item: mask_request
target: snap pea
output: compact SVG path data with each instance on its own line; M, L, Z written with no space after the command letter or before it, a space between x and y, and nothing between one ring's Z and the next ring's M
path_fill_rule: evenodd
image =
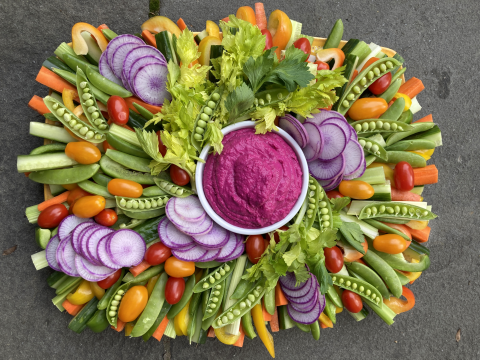
M219 266L223 264L220 262L214 261L210 261L208 262L199 262L195 263L195 266L198 268L205 269L214 268Z
M341 308L343 308L343 303L340 296L332 285L329 285L326 294L328 297L336 307Z
M151 120L153 117L154 119L154 114L142 106L138 104L135 102L133 102L133 105L135 108L139 113L142 116L148 120Z
M288 306L284 305L278 307L279 325L280 329L283 330L289 329L295 326L294 322L293 321L290 317L288 313L287 307Z
M164 171L159 174L155 179L155 184L163 191L173 196L178 197L188 197L194 193L191 188L176 185L171 179L170 175Z
M78 183L77 182L78 186L87 192L95 195L99 195L104 197L107 198L116 198L108 192L107 187L97 184L89 180L85 180Z
M135 212L140 212L148 210L152 210L165 207L166 203L168 202L169 198L168 196L148 197L131 198L119 196L115 196L117 207L124 211Z
M388 218L397 218L415 220L423 220L421 221L432 220L438 216L428 210L415 205L399 202L377 202L366 206L362 209L359 215L360 220L379 217Z
M109 29L103 29L101 30L103 34L108 41L110 41L117 36L119 36L116 33Z
M202 320L203 321L211 317L217 313L220 308L221 302L226 291L225 280L215 285L210 292L204 313ZM208 294L208 291L204 292ZM198 294L203 294L201 293L195 293Z
M312 330L311 329L309 325L304 324L296 322L292 320L297 327L298 328L302 331L308 333Z
M100 166L97 164L91 164L89 165L79 165L73 168L61 169L47 170L32 172L29 176L30 179L38 183L55 185L70 184L74 184L88 179L92 177L98 170Z
M151 278L161 273L164 269L164 263L161 264L156 266L154 266L149 268L140 274L135 277L131 272L127 272L124 277L123 276L122 282L130 282L133 284L137 284L141 282L147 281Z
M395 272L391 266L375 252L373 250L373 246L370 241L369 251L364 255L363 260L366 261L369 266L374 269L379 276L384 280L390 291L395 297L400 297L402 293L402 286Z
M428 254L420 255L420 259L418 263L408 262L405 258L403 254L395 254L395 255L379 252L374 249L371 249L372 254L376 255L388 264L392 268L398 270L412 272L420 272L425 270L429 268L430 264L430 260ZM395 295L394 296L398 297L401 295Z
M102 186L107 187L110 180L112 180L112 178L99 171L97 173L93 175L93 179L97 184Z
M133 229L145 222L147 220L132 219L127 216L123 214L119 214L117 218L117 221L111 228L115 230L124 229Z
M144 189L143 192L143 196L150 197L161 196L166 195L170 195L158 187L156 186L149 186L149 187ZM205 263L200 263L203 264Z
M198 293L197 294L193 294L192 299L189 306L189 321L187 325L187 334L186 334L188 337L189 343L190 345L192 341L196 331L197 315L200 306L199 301L196 301L200 299L202 294ZM196 302L194 302L195 299Z
M235 267L236 260L232 260L222 264L218 269L213 270L208 274L204 275L198 282L193 289L193 292L197 293L198 292L202 292L212 288L223 281L228 277Z
M410 109L406 111L402 113L402 114L398 120L398 121L403 122L407 124L411 124L413 119L413 114Z
M256 334L253 325L251 314L251 310L250 310L244 314L241 319L242 327L245 334L249 339L252 339L256 337Z
M363 221L372 226L384 232L391 234L395 234L400 236L406 240L406 241L410 241L410 238L406 235L400 231L382 223L382 222L376 220L370 219L365 219Z
M172 306L172 305L165 301L164 300L163 305L157 318L153 324L148 331L144 334L143 333L142 339L146 342L151 337L162 321Z
M51 113L47 113L43 115L46 121L47 120L55 122L58 122L58 120L55 116L55 115Z
M119 287L120 287L122 283L122 279L126 270L122 269L121 274L119 278L111 287L107 289L104 295L96 307L100 310L106 309L110 299L116 292Z
M99 143L105 141L106 137L104 133L100 132L95 128L79 119L76 115L68 109L59 101L50 96L46 96L44 99L44 102L47 107L64 126L64 127L68 129L76 136L86 141L93 143Z
M192 296L189 306L189 313L190 317L194 317L194 315L199 304L203 294L201 293L194 293Z
M316 321L310 325L311 333L313 337L315 340L319 340L320 336L320 329L319 322L318 320Z
M371 139L372 138L367 138L359 137L358 140L359 143L367 154L371 154L375 156L380 159L387 160L387 152L383 146L379 143Z
M51 144L43 145L32 150L29 155L38 155L47 153L60 152L64 151L66 147L66 145L64 144L58 143L55 143Z
M387 73L393 71L394 67L402 64L399 61L393 58L386 57L378 60L359 73L357 77L350 83L345 92L339 100L338 112L344 115L350 107L371 84Z
M113 147L120 152L142 158L151 159L151 157L147 154L139 147L134 145L127 142L115 135L107 132L106 138L107 142Z
M381 292L379 292L377 288L367 282L353 277L337 274L330 274L331 277L334 284L340 287L351 291L377 304L381 307L383 305Z
M134 228L134 231L141 235L147 245L152 242L159 238L158 231L158 226L159 222L163 219L163 217L159 217L157 218L153 218L145 221L145 222Z
M68 326L70 329L77 333L81 333L87 326L87 322L90 320L97 310L98 299L94 296L80 311L70 322Z
M405 106L405 102L404 98L401 97L396 99L392 105L378 118L381 119L389 119L397 121L402 114L404 110Z
M91 68L93 72L99 72L99 70L98 66L93 65L87 62L82 60L78 57L77 57L67 53L63 55L63 60L68 66L71 70L76 73L77 69L78 68L80 68L85 73L87 68Z
M393 120L381 119L367 119L355 121L352 125L358 135L362 135L363 137L367 137L373 135L377 133L394 133L392 134L402 133L406 132L412 129L412 125L406 124L405 123Z
M266 292L264 296L264 306L266 311L271 315L273 315L275 311L275 288L271 289L271 290Z
M342 225L339 229L341 234L341 239L346 241L347 243L358 251L362 254L365 254L365 251L361 243L354 239L350 232L349 231L346 227L347 226Z
M366 167L367 166L368 166L372 164L376 160L376 156L372 155L367 155L369 156L365 156Z
M434 127L436 125L433 123L426 122L422 123L415 123L408 125L410 129L401 133L397 133L389 135L386 140L386 142L387 146L391 145L401 140L414 134L429 130L430 129Z
M62 61L55 56L49 56L42 64L42 66L45 67L50 70L53 71L54 67L62 70L68 71L73 73L73 71Z
M391 145L386 148L387 151L410 151L414 150L433 149L437 146L436 145L433 141L421 139L413 139L411 140L403 140L398 142Z
M101 111L98 106L95 96L91 89L91 85L86 76L84 72L79 68L77 68L76 76L76 80L77 90L81 105L83 109L85 115L93 127L100 132L104 132L108 131L108 124L103 116ZM101 76L100 74L97 75Z
M401 79L397 79L393 81L392 80L390 86L383 93L378 96L379 98L383 98L387 103L391 101L400 88L402 80Z
M424 254L429 255L430 255L430 250L416 241L414 240L413 240L410 245L408 249L413 251L420 255Z
M282 101L291 93L287 89L283 88L273 88L275 89L270 89L259 92L255 94L254 106L259 107L265 107ZM243 113L241 115L251 112L252 108Z
M400 69L392 75L392 77L391 82L396 81L398 79L402 80L399 78L405 73L406 69L406 67L403 67Z
M375 220L382 222L385 222L395 224L405 224L409 222L411 220L401 219L390 218L382 217L377 217Z
M77 85L76 78L76 74L66 71L59 69L53 69L54 73L58 75L75 86ZM92 95L93 93L95 97L98 101L99 101L106 105L110 96L91 85L90 87Z
M339 45L341 40L342 40L344 29L343 23L341 19L338 19L335 23L330 33L327 38L323 47L323 49L336 48L338 48Z
M311 228L315 220L319 210L319 203L320 197L324 198L323 190L316 180L311 175L309 178L309 187L307 193L307 200L309 208L306 210L305 227L307 231ZM331 222L331 218L329 214L325 215L329 217L324 219L327 222ZM320 222L321 226L324 222ZM321 219L320 215L319 217L320 221ZM327 211L329 210L325 208Z
M99 333L105 330L109 325L106 314L106 309L98 310L95 313L86 324L93 332L98 333Z
M402 273L399 271L394 269L398 277L401 284L404 285L408 284L410 281L410 279Z
M198 344L206 341L206 337L202 336L202 339L201 337L203 330L201 326L202 324L202 319L203 313L201 308L203 304L198 304L197 308L195 312L195 316L192 319L193 323L189 325L189 327L187 333L191 335L189 335L189 340Z
M151 328L158 316L162 308L165 301L165 289L168 278L169 277L164 271L156 283L151 294L150 295L146 306L142 313L138 319L130 335L132 337L137 337L142 336Z
M117 178L122 179L134 181L142 184L155 185L154 177L149 173L144 173L140 172L132 171L128 169L122 165L112 160L107 156L102 156L99 164L103 172L113 178Z
M329 298L327 295L325 298L326 303L324 311L325 313L332 322L334 324L336 324L336 307L333 303Z
M319 192L317 213L318 215L318 219L320 230L326 229L328 228L333 229L333 216L330 202L323 188L317 182L315 186L318 187ZM308 210L313 209L316 205L311 202L311 200L308 200L308 204L307 217L308 215ZM309 181L311 186L310 179Z
M358 274L361 278L375 287L381 294L385 298L389 300L390 294L385 284L378 274L373 270L369 267L357 262L353 262L351 263L347 263L345 264L348 270L353 273Z
M138 212L123 210L124 214L133 219L143 220L155 218L160 216L165 215L165 207L155 209L147 210L143 210Z
M127 90L123 87L108 79L103 76L98 72L94 71L89 67L87 67L85 72L88 79L95 87L109 95L116 95L124 98L130 97L134 94Z
M120 151L109 149L108 148L105 154L112 160L130 169L138 171L147 173L151 171L149 165L151 160L144 158L139 157L124 153Z
M188 279L186 283L185 289L182 297L178 303L174 304L170 310L167 314L167 319L171 320L184 308L192 296L193 294L193 289L195 285L195 273L188 278Z

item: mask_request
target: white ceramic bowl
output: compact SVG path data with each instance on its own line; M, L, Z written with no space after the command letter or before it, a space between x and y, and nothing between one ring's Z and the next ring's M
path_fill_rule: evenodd
M203 174L205 163L197 162L196 173L196 187L200 201L207 213L218 225L235 233L246 235L264 234L278 229L292 219L299 210L307 193L309 177L309 172L307 162L302 150L293 138L280 128L278 134L292 147L299 161L303 173L302 178L302 189L300 195L292 209L284 219L267 227L259 228L242 228L231 224L226 221L213 210L206 198L203 189ZM221 130L224 135L236 130L255 127L255 121L244 121L227 127ZM207 145L202 150L199 157L206 161L211 146Z

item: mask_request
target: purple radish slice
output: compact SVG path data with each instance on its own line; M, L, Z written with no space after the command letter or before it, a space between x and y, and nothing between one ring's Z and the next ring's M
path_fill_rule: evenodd
M135 43L139 46L145 45L144 41L141 39L133 35L127 34L123 34L125 35L120 35L111 40L108 45L105 51L107 54L107 63L113 71L113 65L112 61L113 55L117 48L122 45L126 43Z
M75 259L75 265L77 269L80 276L84 279L88 281L95 282L100 281L113 274L116 270L108 268L104 266L98 266L93 264L78 254L76 254Z
M87 240L86 246L86 250L87 256L91 263L95 265L103 265L98 256L97 249L99 241L105 236L112 233L115 230L104 227L100 227L102 228L97 228L97 230L91 234Z
M132 80L140 68L146 65L153 64L164 64L161 60L152 56L147 56L134 63L134 64L130 70L128 70L128 74L129 75L125 74L125 70L124 68L124 73L122 75L122 81L124 82L125 86L128 86L134 93L133 89L133 85L130 80L131 78Z
M313 177L314 177L318 180L332 180L338 176L343 173L345 165L343 154L340 154L338 157L333 159L334 160L325 161L318 159L314 161L308 163L309 170Z
M229 232L222 227L214 223L212 228L210 232L204 235L192 235L192 239L199 245L209 249L214 248L219 248L223 246L228 242L229 238Z
M305 130L309 133L309 140L304 148L303 147L303 152L305 156L307 161L312 161L318 158L323 148L323 138L318 126L312 123L305 122L304 125Z
M128 53L132 50L139 46L138 43L130 42L129 43L125 43L121 45L114 51L112 56L111 59L111 68L113 72L118 78L122 77L123 66L123 62Z
M221 250L222 249L206 249L207 251L205 255L199 260L197 261L202 262L206 262L215 260L218 256Z
M308 284L305 287L298 291L288 290L290 289L282 288L287 292L284 292L286 297L290 300L298 305L300 305L308 303L315 298L316 289L318 288L316 278L311 280L307 280Z
M75 251L78 253L83 257L89 260L87 252L87 243L88 239L90 236L92 234L102 226L99 225L94 225L83 230L80 234L78 241L77 246L80 251Z
M72 245L77 253L81 253L80 240L80 235L81 237L83 231L91 227L92 227L96 226L96 223L92 222L86 222L78 225L75 228L72 232Z
M333 190L338 187L343 179L343 175L340 175L336 180L328 185L322 186L325 191L329 191Z
M164 232L162 228L162 233L161 237L162 241L166 244L167 242L171 245L170 248L175 249L181 249L189 247L193 244L196 244L190 236L185 234L176 228L175 225L166 218Z
M217 261L224 261L224 259L233 254L237 246L238 239L235 233L229 232L229 238L226 244L222 247L220 252L217 257Z
M107 51L103 52L99 60L99 66L98 64L100 74L109 80L117 84L118 85L123 86L123 84L121 80L114 74L112 70L108 64L107 55Z
M339 175L332 179L326 180L318 180L319 184L323 187L327 187L332 185L336 183L338 180L339 177L340 179L343 175L344 174L339 174Z
M78 277L79 275L75 265L75 257L76 253L72 245L71 240L71 236L61 241L58 247L56 256L58 264L64 273L70 276L74 277Z
M324 310L325 304L322 306L321 301L316 301L315 305L311 311L307 313L303 313L298 311L293 308L291 304L287 304L287 310L290 317L295 321L299 323L308 325L312 324L316 321L318 321L318 319L323 310Z
M324 125L329 124L333 124L337 125L342 128L346 135L347 141L350 139L352 129L351 127L345 119L333 118L326 120L321 124Z
M302 123L296 119L296 118L289 114L287 114L279 119L279 127L285 131L298 143L301 148L305 147L309 141L308 133Z
M350 142L351 140L358 141L358 137L356 132L352 127L350 134Z
M46 259L49 266L51 268L56 271L61 271L56 258L56 251L60 243L60 241L58 235L56 235L50 239L46 247Z
M349 141L347 144L343 153L345 160L345 164L344 175L351 175L358 171L362 166L364 162L364 151L360 144L356 141Z
M366 169L366 165L365 161L363 161L360 168L354 173L348 176L346 176L342 177L346 180L352 180L361 177L364 173Z
M331 160L339 156L344 150L348 139L343 129L339 126L335 124L324 124L319 127L323 140L323 148L319 155L319 159L324 160Z
M299 304L294 302L289 299L289 304L291 304L292 308L299 312L306 313L312 311L318 301L318 289L315 289L314 294L311 299L307 302L302 304Z
M63 219L60 223L58 229L58 235L60 240L62 240L68 236L79 224L87 222L93 222L93 220L89 218L81 218L77 217L74 215L69 215Z
M148 65L145 65L139 69L132 79L130 79L133 89L139 98L152 105L159 106L163 105L164 99L171 99L171 94L167 91L166 86L168 70L166 65L156 64L152 64Z
M129 267L138 265L143 261L146 250L146 245L141 235L134 231L129 229L123 229L117 231L110 236L106 244L106 249L112 261L123 267Z
M198 197L192 195L184 198L172 198L168 201L174 201L173 208L176 214L184 220L190 222L198 222L203 220L206 216L206 212L203 207Z
M107 250L106 249L106 243L109 237L113 235L114 234L108 234L102 238L98 243L97 248L97 253L98 257L103 265L109 268L117 270L123 267L113 262L108 254Z
M139 59L147 57L151 57L160 60L158 61L164 64L168 64L163 54L157 49L151 46L147 45L143 45L131 50L126 56L123 63L123 67L122 72L125 78L129 79L130 70L135 62Z
M198 222L191 222L183 220L174 210L174 201L168 201L165 208L167 218L176 226L179 230L188 235L202 235L206 234L210 232L213 226L213 221L210 217L206 215L202 221ZM159 226L160 229L160 223Z
M196 246L190 250L184 252L182 251L178 251L174 249L172 249L172 254L177 258L183 261L196 262L197 262L204 257L203 256L209 251L199 246Z
M198 244L193 241L191 241L193 242L189 245L185 247L176 249L175 248L176 252L185 252L190 250L195 247L199 246Z
M283 288L296 292L308 285L310 285L309 283L310 279L306 281L301 283L297 286L296 285L296 280L295 276L293 272L286 272L288 273L284 276L280 276L279 280L282 287ZM304 296L302 295L297 295L300 296Z
M321 125L322 123L328 119L334 118L345 119L342 115L337 112L333 111L325 110L320 110L320 112L316 114L312 114L313 118L307 118L306 121L307 122L313 123L317 125Z
M229 256L222 259L221 261L225 262L230 261L236 259L241 256L244 252L245 250L245 246L242 240L238 241L235 250ZM218 257L217 260L219 260Z

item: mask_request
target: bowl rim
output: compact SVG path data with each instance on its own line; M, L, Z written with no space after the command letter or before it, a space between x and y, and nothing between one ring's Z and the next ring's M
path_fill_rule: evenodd
M229 223L216 213L210 205L203 190L203 174L205 163L198 161L195 173L196 178L195 182L196 184L197 194L202 205L205 210L215 223L232 232L244 235L253 235L269 233L279 228L289 222L299 211L306 197L309 183L309 172L307 162L302 150L296 141L282 129L278 128L278 130L272 130L283 138L292 148L296 155L302 170L302 189L299 197L291 210L284 219L266 227L252 229L242 228ZM224 135L234 131L246 128L255 128L255 121L244 121L239 123L227 126L221 130ZM211 147L208 143L202 150L199 156L202 160L206 161Z

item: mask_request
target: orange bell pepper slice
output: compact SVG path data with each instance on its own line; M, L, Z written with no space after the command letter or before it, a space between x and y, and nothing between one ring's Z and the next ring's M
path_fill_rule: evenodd
M78 55L84 55L88 53L88 46L87 44L81 35L82 32L87 32L91 34L95 39L102 52L107 48L108 42L104 36L103 33L93 26L87 23L79 22L74 25L72 29L72 45L74 52Z
M343 65L345 59L345 55L341 49L335 48L328 48L330 49L325 49L319 50L316 54L316 59L319 61L326 62L330 62L328 61L333 60L335 61L333 66L332 66L331 70L333 70Z
M390 299L383 299L384 304L397 314L399 314L410 310L414 307L415 303L415 296L411 290L404 286L402 288L402 296L406 298L406 301L392 296Z
M236 16L237 18L248 22L252 24L252 25L256 25L256 18L255 13L252 7L248 6L241 6L237 11Z
M275 10L270 14L268 22L268 29L272 36L272 47L278 47L275 51L277 55L278 59L280 59L280 54L282 50L284 50L289 41L292 34L292 25L291 21L287 15L283 11L279 10Z

